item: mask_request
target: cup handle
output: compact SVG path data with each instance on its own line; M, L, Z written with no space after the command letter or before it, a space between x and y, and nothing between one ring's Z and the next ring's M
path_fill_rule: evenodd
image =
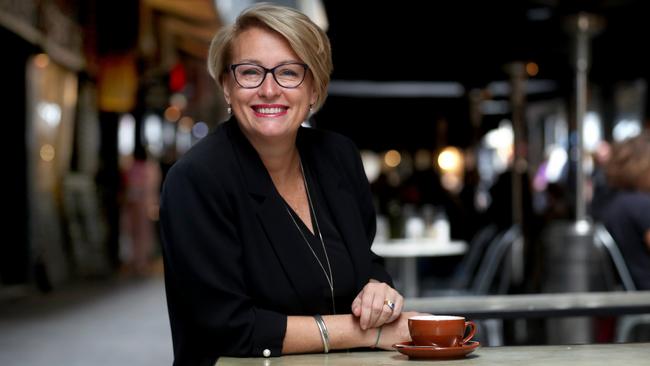
M476 330L476 326L474 322L472 321L466 321L465 324L466 331L469 326L469 332L467 336L462 340L462 344L464 344L471 340L475 334Z

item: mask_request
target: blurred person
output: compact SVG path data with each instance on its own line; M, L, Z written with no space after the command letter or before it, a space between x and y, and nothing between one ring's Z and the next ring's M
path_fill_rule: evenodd
M150 273L153 254L158 241L155 225L159 203L161 176L159 165L149 158L145 148L141 145L136 145L133 155L133 159L127 169L123 173L124 186L121 219L121 250L126 272L137 275L146 275Z
M602 221L618 244L629 268L637 289L650 291L650 132L646 130L639 135L612 146L611 156L606 166L607 183L613 191L601 211Z
M607 203L614 193L614 192L607 182L606 172L605 174L606 167L611 157L611 144L606 141L601 141L598 145L593 155L594 167L591 177L592 196L589 205L589 211L594 220L598 221L602 221L602 213L603 213Z
M162 192L161 226L167 297L174 347L175 365L212 365L219 356L273 356L363 347L391 349L392 344L409 340L407 317L416 313L402 313L403 298L393 287L390 277L370 249L375 231L375 213L370 190L358 150L350 140L337 134L300 126L324 102L332 66L329 40L324 32L308 18L294 9L268 4L258 4L243 11L233 25L223 27L213 39L209 54L209 72L223 90L231 118L189 150L168 172Z

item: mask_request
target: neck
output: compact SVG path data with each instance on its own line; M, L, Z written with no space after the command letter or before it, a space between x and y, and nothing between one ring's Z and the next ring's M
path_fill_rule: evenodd
M257 152L276 186L281 186L287 181L294 177L296 173L300 173L299 153L295 143L296 139L295 136L281 141L275 141L272 143L256 141L249 138L251 143Z

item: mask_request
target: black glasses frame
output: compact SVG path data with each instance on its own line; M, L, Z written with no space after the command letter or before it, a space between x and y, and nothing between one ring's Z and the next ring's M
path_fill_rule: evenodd
M281 87L288 89L294 89L299 87L304 81L307 74L308 66L307 64L295 62L286 63L280 64L270 69L260 65L252 63L245 63L233 64L229 66L233 74L234 79L240 87L247 89L253 89L257 88L262 85L266 78L267 74L271 73L276 83ZM283 85L279 81L274 71L280 67L287 65L299 65L303 67L305 72L304 72L302 80L295 86L289 87ZM240 83L237 77L235 70L238 66L242 66L243 65L255 66L264 70L264 74L262 78L259 83L255 86L245 86Z

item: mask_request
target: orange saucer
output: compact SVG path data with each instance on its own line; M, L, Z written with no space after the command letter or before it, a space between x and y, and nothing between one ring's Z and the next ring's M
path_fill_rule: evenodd
M446 359L457 358L461 358L472 352L481 345L476 341L470 341L459 347L445 347L423 346L416 346L411 342L398 343L392 346L399 352L406 355L410 358Z

